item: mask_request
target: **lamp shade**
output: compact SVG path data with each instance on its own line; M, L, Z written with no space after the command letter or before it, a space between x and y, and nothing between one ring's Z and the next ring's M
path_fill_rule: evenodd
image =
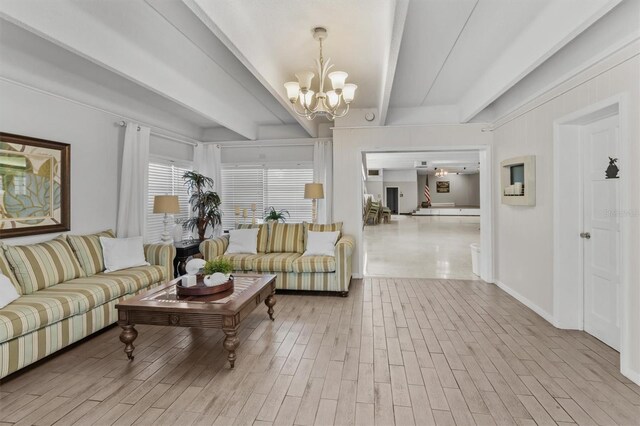
M304 199L324 199L323 183L309 183L305 185Z
M356 84L349 83L344 85L343 92L342 91L343 98L346 103L348 103L352 102L355 96L355 92L357 88Z
M287 97L291 100L289 101L295 102L295 100L297 100L299 94L300 88L299 82L295 82L291 81L293 82L286 82L284 85L286 89L287 93Z
M345 85L345 81L348 76L349 75L345 72L341 71L336 71L329 73L329 75L328 76L332 83L332 86L334 90L339 90L343 89Z
M298 80L299 85L301 89L309 89L311 86L311 82L314 77L314 73L310 71L302 71L295 74Z
M178 196L172 195L156 195L154 199L153 213L159 213L176 214L180 212Z

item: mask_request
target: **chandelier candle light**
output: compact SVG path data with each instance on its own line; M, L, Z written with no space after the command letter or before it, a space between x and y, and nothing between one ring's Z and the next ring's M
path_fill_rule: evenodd
M316 62L318 72L319 88L317 93L311 90L311 84L315 74L310 71L302 71L295 74L298 80L284 83L285 87L294 112L298 115L312 120L317 116L323 116L331 120L344 116L348 113L350 104L354 98L357 84L345 83L348 76L347 72L337 71L326 74L334 65L330 63L330 57L325 61L323 55L323 40L327 38L327 30L322 27L315 27L313 31L313 36L320 44L320 55ZM324 87L326 76L331 82L333 90L325 92Z

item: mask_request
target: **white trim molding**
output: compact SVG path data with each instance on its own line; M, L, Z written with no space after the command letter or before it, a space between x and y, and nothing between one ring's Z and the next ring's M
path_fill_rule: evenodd
M495 285L520 302L540 316L552 325L557 327L555 323L554 318L552 314L546 311L536 304L530 300L502 282L496 279Z

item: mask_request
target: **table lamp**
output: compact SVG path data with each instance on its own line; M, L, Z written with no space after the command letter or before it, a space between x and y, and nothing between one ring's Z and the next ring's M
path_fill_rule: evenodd
M324 199L323 183L309 183L305 184L304 199L312 199L312 222L315 223L317 222L317 199Z
M172 195L156 195L154 199L153 213L157 214L162 213L164 214L164 231L161 236L161 242L164 244L171 244L173 240L168 231L168 225L169 221L168 216L170 214L176 214L180 212L178 196Z

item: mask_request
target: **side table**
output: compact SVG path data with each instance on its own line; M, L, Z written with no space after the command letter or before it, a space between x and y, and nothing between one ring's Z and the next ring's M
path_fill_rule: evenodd
M177 277L186 274L186 270L185 269L187 261L190 257L201 257L199 250L200 241L192 241L184 240L186 241L175 242L174 246L176 249L176 256L173 263L174 269L174 277Z

